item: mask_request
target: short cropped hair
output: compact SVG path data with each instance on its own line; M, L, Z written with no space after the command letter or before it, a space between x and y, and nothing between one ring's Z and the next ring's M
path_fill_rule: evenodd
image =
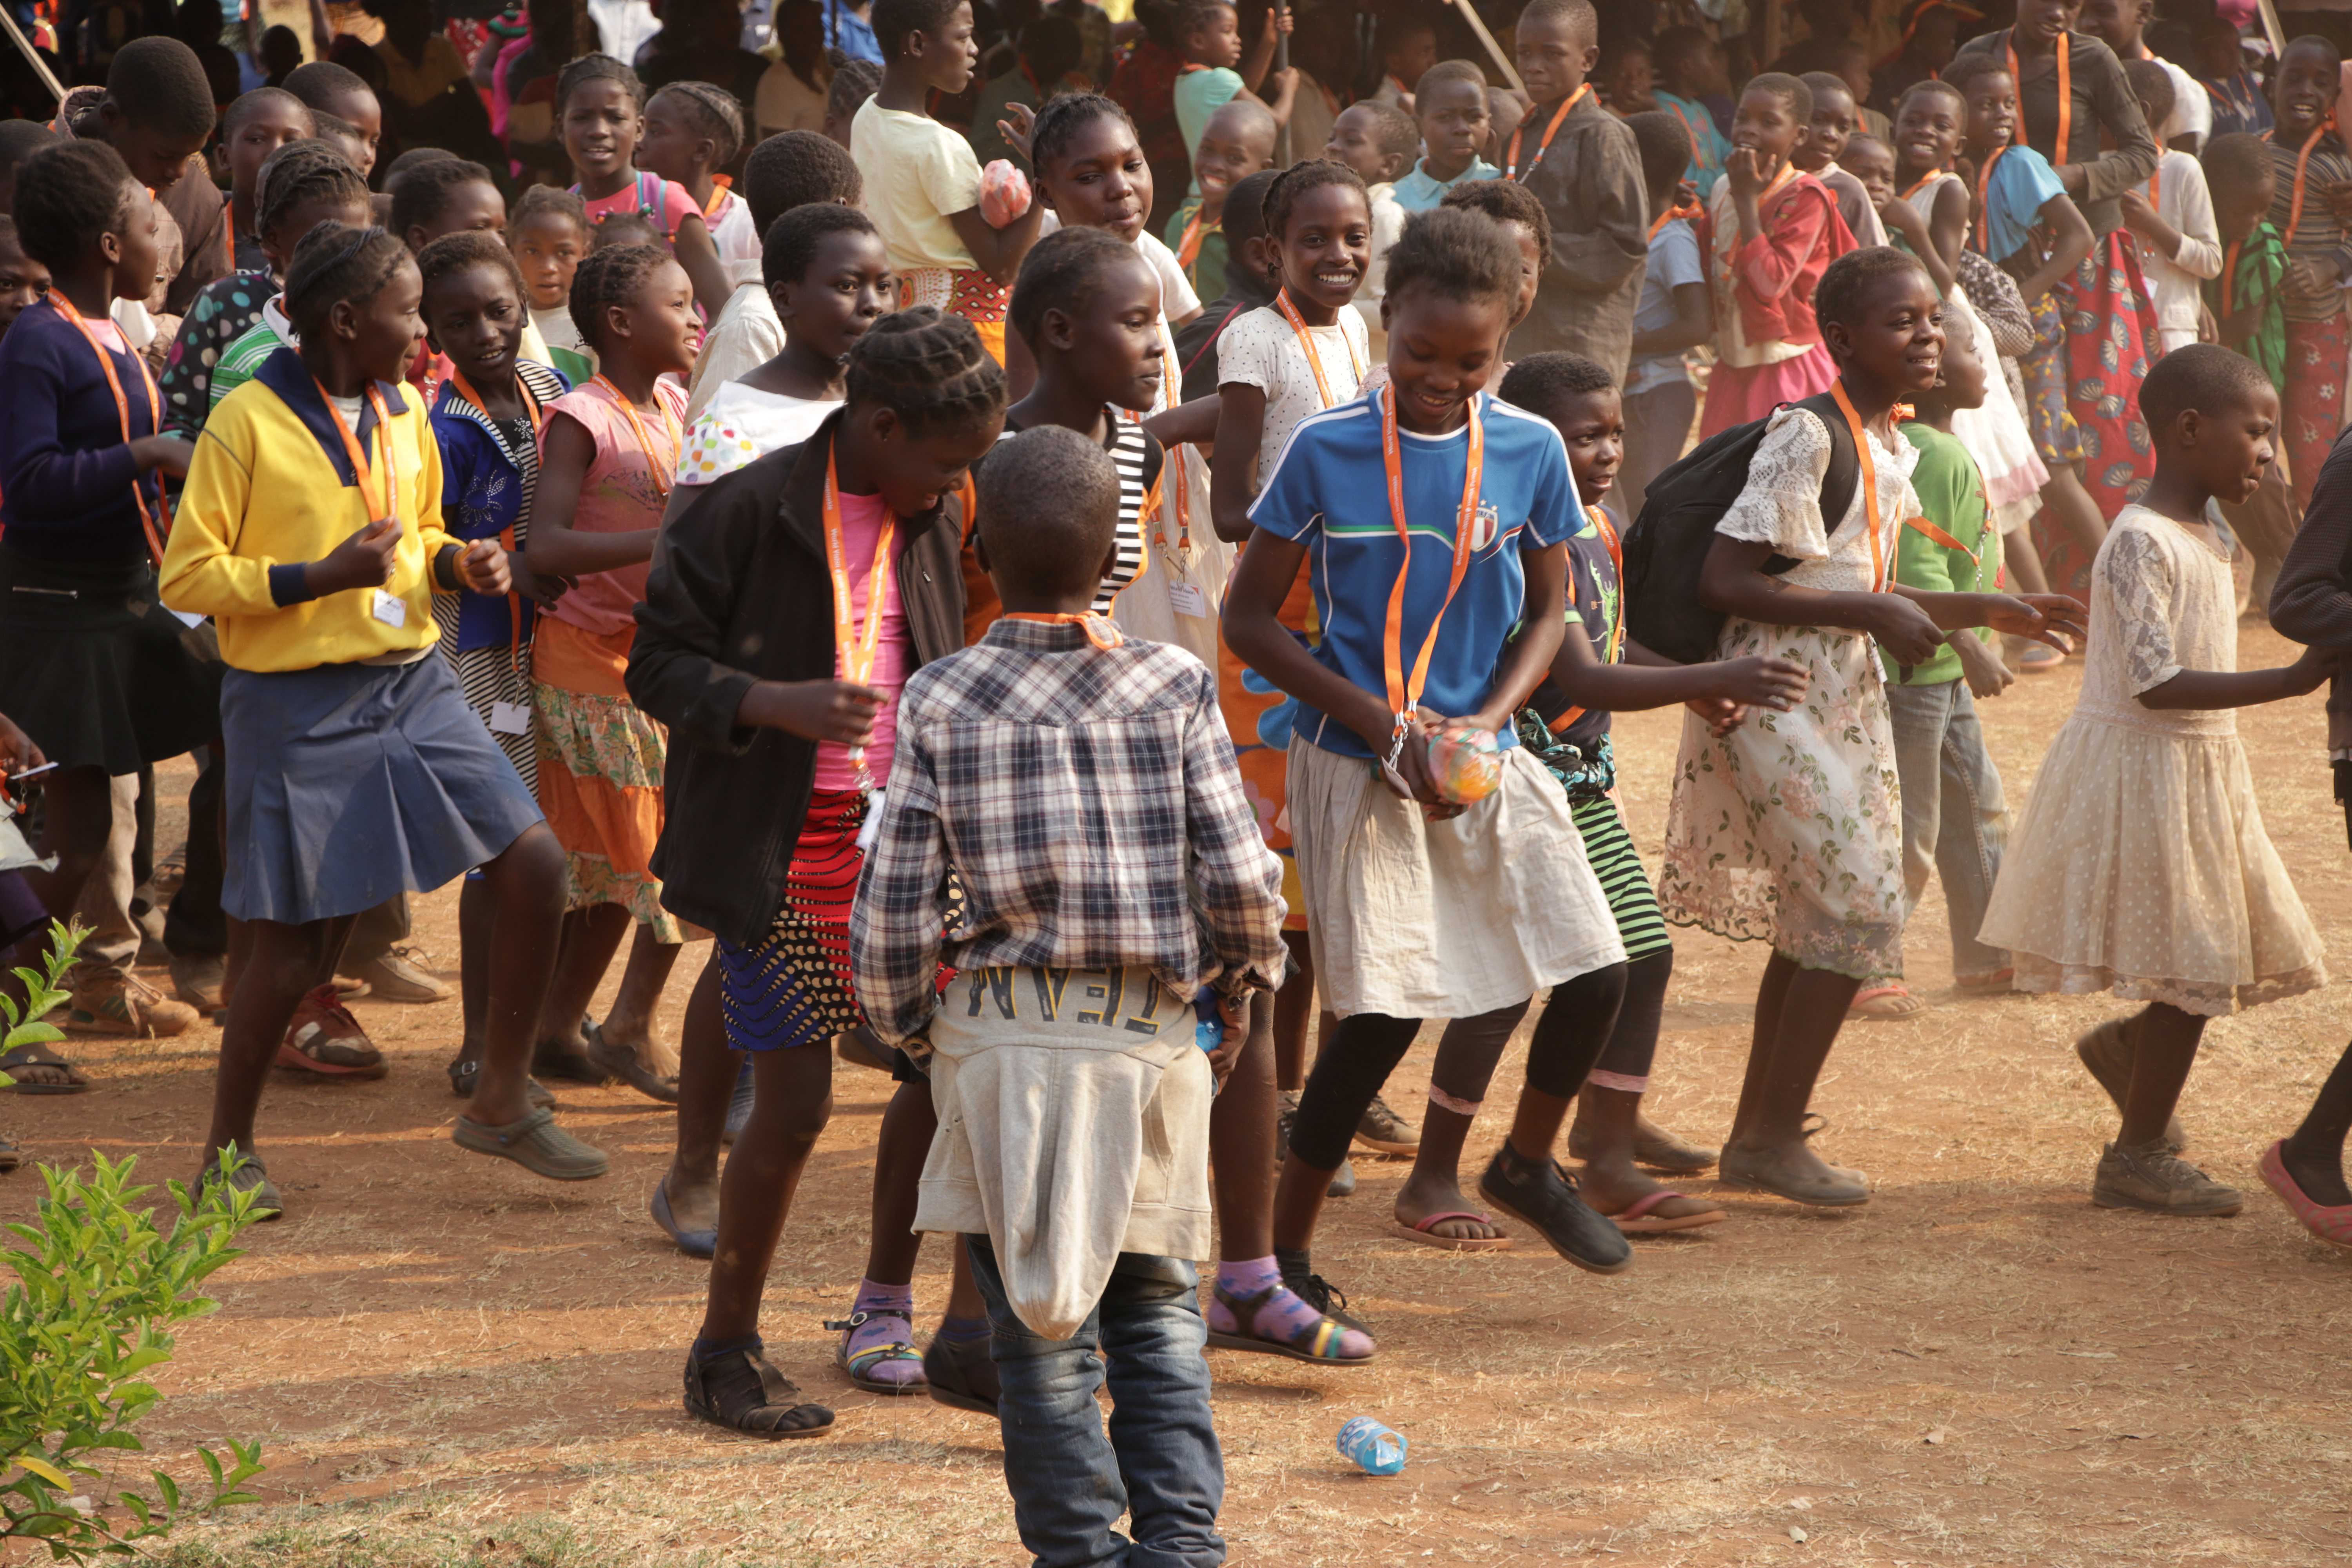
M1121 487L1116 465L1097 442L1063 426L1039 424L999 443L977 469L978 528L992 574L1030 592L1075 591L1097 579L1116 535Z
M2141 414L2152 435L2170 426L2181 412L2192 409L2210 416L2260 388L2273 385L2266 372L2251 359L2217 344L2192 343L2172 351L2154 364L2139 390Z
M1634 136L1645 185L1654 190L1679 181L1690 166L1692 149L1690 131L1674 112L1661 110L1640 112L1628 117L1624 122Z
M1497 390L1504 401L1551 420L1568 399L1613 388L1618 384L1607 369L1592 360L1561 350L1530 355L1513 363Z
M813 203L795 207L777 219L764 234L762 261L762 284L771 290L784 282L797 283L803 279L824 237L838 233L877 234L876 226L866 214L858 208L828 203Z
M482 231L467 230L444 236L425 245L416 259L427 295L436 282L445 277L479 266L504 273L516 289L518 301L527 302L526 284L518 263L507 247L496 235Z
M1782 98L1797 124L1803 125L1810 121L1813 111L1812 91L1801 77L1769 70L1748 79L1742 93L1763 91ZM1840 87L1845 86L1841 78Z
M211 86L200 60L187 44L165 35L133 38L114 55L106 76L106 92L130 121L153 126L174 135L202 139L209 135L215 127L216 114Z
M1434 88L1448 82L1458 81L1475 85L1483 95L1488 84L1483 69L1473 62L1462 59L1441 60L1423 73L1414 86L1413 93L1417 102Z
M862 177L848 151L817 132L794 129L762 141L747 159L740 187L757 232L764 235L785 214L808 204L858 204L864 197Z
M1824 272L1815 292L1814 308L1818 321L1853 324L1869 290L1884 279L1907 272L1927 276L1923 264L1909 252L1888 246L1856 248L1836 258Z
M1472 181L1455 186L1440 200L1443 207L1479 212L1501 223L1516 222L1528 227L1536 242L1538 271L1548 270L1552 254L1552 238L1549 217L1541 202L1528 186L1515 180Z
M1389 256L1384 294L1393 300L1413 287L1425 288L1444 298L1468 301L1492 299L1515 309L1522 280L1520 254L1515 242L1487 216L1444 206L1410 216Z

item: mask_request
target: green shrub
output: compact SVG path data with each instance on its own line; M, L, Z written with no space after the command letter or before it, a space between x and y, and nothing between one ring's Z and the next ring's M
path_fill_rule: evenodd
M215 1310L216 1302L194 1293L204 1279L242 1253L231 1244L251 1219L252 1194L213 1185L201 1203L178 1181L168 1184L174 1214L165 1227L140 1202L154 1189L131 1184L136 1157L112 1163L94 1151L95 1176L44 1166L45 1193L32 1222L5 1226L19 1245L1 1254L17 1279L0 1301L0 1542L21 1536L45 1543L54 1560L79 1563L103 1555L142 1555L132 1542L162 1536L180 1521L256 1498L240 1487L262 1469L258 1444L229 1443L231 1463L200 1448L208 1494L188 1497L168 1474L152 1470L153 1496L116 1487L100 1460L145 1448L132 1427L159 1400L143 1375L173 1355L172 1325ZM45 976L18 969L31 999L23 1016L3 997L10 1047L58 1037L55 1029L34 1022L61 995L57 986L81 933L60 933Z

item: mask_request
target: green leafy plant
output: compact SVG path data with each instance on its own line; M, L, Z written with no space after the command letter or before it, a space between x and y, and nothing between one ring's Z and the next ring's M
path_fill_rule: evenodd
M32 1221L4 1227L19 1243L1 1254L18 1281L0 1300L0 1543L17 1536L40 1542L56 1562L142 1554L135 1542L162 1536L189 1519L257 1499L241 1487L262 1470L258 1444L230 1440L228 1459L199 1447L209 1487L198 1497L161 1470L152 1470L153 1495L116 1486L100 1459L146 1447L132 1428L161 1398L144 1376L173 1353L173 1326L216 1308L196 1287L241 1253L232 1243L252 1218L253 1195L213 1183L200 1198L179 1181L167 1184L173 1215L159 1226L154 1210L140 1203L155 1190L132 1184L136 1157L112 1162L93 1151L95 1174L45 1165L46 1192ZM59 996L58 985L82 934L58 930L46 976L19 968L29 999L22 1013L3 997L10 1047L58 1036L37 1020Z
M44 963L45 973L20 966L12 971L26 991L26 1001L21 1010L15 999L0 991L0 1016L5 1016L7 1027L4 1037L0 1037L0 1056L26 1046L60 1041L66 1037L57 1026L39 1021L51 1010L70 998L63 980L88 932L77 923L71 929L53 920L50 929L50 949ZM0 1070L0 1087L11 1085L15 1079Z

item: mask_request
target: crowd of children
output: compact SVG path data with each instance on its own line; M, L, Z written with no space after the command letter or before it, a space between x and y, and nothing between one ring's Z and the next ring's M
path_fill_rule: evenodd
M2177 1111L2207 1019L2325 984L2323 943L2263 831L2233 710L2337 680L2352 637L2352 459L2336 455L2352 331L2352 156L2338 137L2336 47L2288 43L2263 95L2200 34L2192 75L2151 55L2142 6L2018 0L2013 26L1933 2L1882 59L1827 33L1735 82L1719 38L1619 32L1590 0L1529 0L1490 59L1439 58L1450 32L1386 20L1369 50L1337 48L1326 11L1155 6L1114 62L1093 6L1053 5L1016 37L983 37L969 0L780 8L772 83L724 39L582 51L499 46L480 106L407 6L383 82L326 61L215 113L184 44L141 39L53 122L0 125L0 753L42 764L37 867L0 879L0 934L31 957L43 914L91 931L61 1026L68 1036L222 1031L203 1179L285 1211L256 1138L266 1075L380 1079L388 1069L344 998L447 993L396 955L410 895L461 879L455 1142L551 1180L594 1180L609 1163L564 1131L545 1082L624 1083L677 1108L651 1217L710 1277L686 1408L771 1437L826 1431L834 1414L766 1356L763 1289L825 1124L836 1060L887 1073L869 1249L834 1354L854 1386L1000 1418L1023 1542L1044 1561L1218 1561L1222 1490L1203 1350L1360 1366L1381 1352L1312 1240L1357 1145L1414 1157L1388 1229L1412 1246L1492 1251L1524 1238L1608 1276L1633 1265L1628 1237L1713 1226L1726 1214L1672 1184L1712 1170L1723 1184L1824 1208L1865 1203L1863 1173L1830 1163L1813 1096L1849 1018L1903 1019L1905 931L1932 873L1960 995L2111 991L2139 1007L2074 1047L2119 1117L2092 1201L2179 1216L2237 1212L2243 1196L2182 1158ZM1645 1115L1674 967L1673 927L1767 942L1745 1079L1719 1151ZM2352 1049L2263 1178L2313 1233L2352 1246ZM174 995L134 973L142 899L137 820L157 762L201 757L184 879L163 933ZM2081 693L2014 822L1977 707L2079 655ZM1612 714L1684 705L1661 863L1644 867L1616 802ZM2278 669L2237 669L2233 548L2249 550L2279 629L2313 646ZM1503 1143L1465 1184L1462 1156L1510 1036L1534 1017ZM923 1236L948 1238L953 1279L927 1345L911 1283ZM1384 1095L1425 1020L1444 1022L1416 1120ZM5 1057L19 1093L96 1086L48 1044ZM489 164L417 142L462 99ZM2352 802L2352 724L2330 698L2330 761ZM675 1043L658 1021L679 958L695 950Z

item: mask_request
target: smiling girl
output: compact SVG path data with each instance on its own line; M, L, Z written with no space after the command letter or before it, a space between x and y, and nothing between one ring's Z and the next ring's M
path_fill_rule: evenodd
M1711 202L1716 249L1708 266L1718 325L1718 363L1709 380L1700 426L1704 437L1765 416L1777 406L1825 390L1836 374L1815 319L1813 291L1828 265L1853 244L1827 186L1790 162L1797 144L1810 132L1811 91L1798 77L1767 72L1753 79L1738 101L1726 174Z
M1745 1086L1718 1170L1725 1182L1823 1207L1867 1203L1871 1189L1861 1173L1827 1164L1809 1145L1810 1094L1863 978L1898 972L1905 903L1895 759L1879 652L1898 665L1920 665L1942 647L1946 631L1985 625L2063 644L2058 632L2079 630L2080 605L2062 597L1925 592L1889 583L1902 524L1922 510L1909 481L1918 451L1895 433L1894 405L1935 385L1943 350L1942 301L1919 261L1889 247L1841 257L1823 276L1814 301L1828 353L1840 374L1832 394L1773 413L1738 500L1721 516L1700 582L1701 603L1727 616L1716 649L1718 659L1769 653L1801 662L1811 679L1803 702L1792 711L1750 719L1719 735L1696 714L1685 717L1658 896L1670 921L1773 945L1759 993ZM1850 437L1861 468L1851 500L1834 520L1824 514L1821 493L1833 448L1832 419ZM1776 552L1798 563L1782 575L1764 570Z
M2332 42L2308 35L2291 41L2281 59L2273 89L2276 126L2270 143L2275 183L2269 220L2286 248L2288 262L2280 290L2285 323L2286 373L2282 442L2297 501L2308 510L2320 470L2343 420L2341 405L2348 344L2344 286L2352 277L2352 238L2326 194L2352 181L2352 160L2336 125L2341 58Z
M608 215L632 212L646 220L692 282L693 296L709 321L724 309L730 289L709 227L695 198L681 185L635 167L635 151L646 130L644 89L632 69L608 55L590 54L571 62L562 71L557 89L557 116L564 147L578 177L572 190L583 198L590 232Z

